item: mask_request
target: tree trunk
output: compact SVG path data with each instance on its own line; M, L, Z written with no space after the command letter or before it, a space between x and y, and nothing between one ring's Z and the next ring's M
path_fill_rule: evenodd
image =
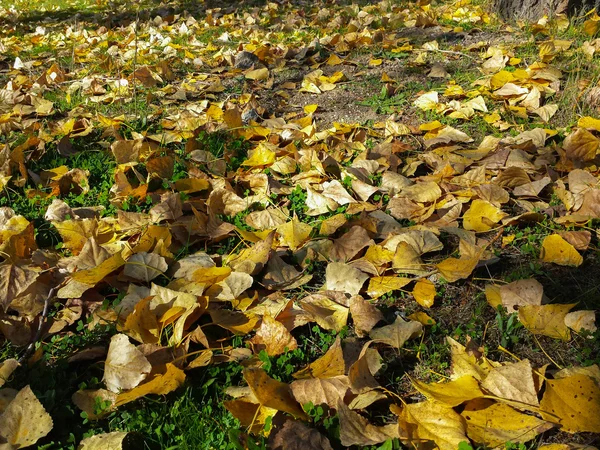
M545 15L549 17L563 13L571 15L577 15L598 5L600 0L495 0L495 7L498 14L505 20L524 20L530 22L536 22Z

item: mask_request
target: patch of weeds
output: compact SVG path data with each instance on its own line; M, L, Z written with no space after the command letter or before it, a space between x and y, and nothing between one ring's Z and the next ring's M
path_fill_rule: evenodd
M297 185L288 197L289 203L289 211L295 213L298 217L300 221L305 217L305 213L308 208L306 207L307 192L303 190L301 186Z
M414 374L420 379L431 379L440 380L450 367L450 349L446 342L445 337L449 334L449 330L443 328L439 322L430 327L425 331L426 335L421 341L416 340L408 341L409 345L406 347L416 358L416 363L414 367Z
M228 255L234 252L238 248L242 241L236 234L218 242L214 243L208 247L208 253L215 253L219 255Z
M401 110L410 104L411 99L413 95L423 89L424 87L421 83L409 82L393 95L389 97L387 89L384 85L380 92L364 100L357 102L358 105L371 107L379 114L390 114Z
M249 148L251 144L246 140L239 138L235 138L231 135L223 132L208 133L202 130L196 138L200 148L209 152L217 159L224 159L227 165L227 170L234 171L238 170L247 157Z
M546 276L546 273L543 269L541 264L537 261L530 261L520 265L509 273L505 275L504 280L509 283L518 280L531 278L533 277Z
M519 342L519 330L523 329L523 326L518 319L518 313L507 314L503 306L499 305L496 314L496 323L500 336L500 345L505 348L509 349Z

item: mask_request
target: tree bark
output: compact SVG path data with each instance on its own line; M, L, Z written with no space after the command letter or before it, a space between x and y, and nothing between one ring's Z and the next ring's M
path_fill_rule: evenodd
M559 14L577 15L599 5L600 0L495 0L495 8L498 14L505 20L511 21L514 20L523 20L529 22L536 22L545 15L549 17Z

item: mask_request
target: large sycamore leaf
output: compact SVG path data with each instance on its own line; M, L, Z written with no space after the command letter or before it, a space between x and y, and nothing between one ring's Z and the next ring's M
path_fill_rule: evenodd
M565 318L567 314L576 304L549 304L547 305L527 305L520 307L518 313L520 322L533 334L539 334L566 341L570 340L570 332L565 322Z
M27 290L27 288L35 282L39 275L39 273L26 267L21 267L17 265L9 263L0 264L0 304L5 311L13 300Z
M600 433L600 387L595 379L582 374L576 374L565 378L554 380L547 380L544 395L540 403L542 417L549 421L558 421L563 430L571 433L584 432Z
M243 371L244 378L248 384L252 392L261 405L281 411L286 412L299 419L307 420L308 418L297 401L293 398L290 387L286 384L269 377L267 373L262 369L256 368L250 368Z
M125 275L136 280L145 282L149 282L158 276L165 273L168 268L166 261L163 257L155 253L140 252L133 255L128 259L123 272Z
M294 374L294 378L301 379L312 377L325 378L344 375L345 371L345 362L341 344L341 340L339 335L324 355L312 362L310 365Z
M554 263L559 265L577 267L583 263L583 258L577 251L574 246L557 234L553 234L545 238L542 244L540 255L540 259L544 262Z
M404 321L401 317L397 317L394 323L390 325L378 328L372 329L368 336L375 341L384 343L398 349L402 347L407 340L421 334L423 327L421 323L413 321Z
M261 324L257 331L255 336L252 340L252 343L256 346L255 353L259 353L260 349L264 348L269 356L277 356L287 351L291 351L297 348L297 343L295 338L290 333L282 323L277 321L267 314L262 317Z
M179 387L184 383L186 376L183 371L171 363L167 363L163 372L157 374L151 379L129 391L120 393L117 397L115 403L115 407L128 403L137 399L150 394L165 395L173 391Z
M106 359L103 379L109 391L117 393L122 390L126 390L134 388L145 379L152 369L151 365L141 351L137 349L135 345L131 344L128 337L123 334L117 334L112 337Z
M493 368L488 374L481 384L482 387L499 398L518 402L519 407L526 409L533 407L535 409L539 404L531 363L527 360L523 360L517 363L511 363Z
M369 423L369 421L357 413L353 411L340 400L337 407L340 424L340 439L343 446L348 447L355 445L367 446L371 445L375 445L385 441L399 437L399 430L397 424L389 425L380 427Z
M315 405L325 404L332 408L335 408L339 400L343 400L350 386L348 377L344 376L337 376L329 378L314 378L297 380L291 383L290 387L294 397L301 405L311 402Z
M474 442L491 447L503 446L506 442L524 443L533 439L538 435L552 428L554 424L540 419L532 415L524 414L505 404L486 399L476 399L467 403L461 414L465 419L467 427L467 434Z
M0 436L9 444L16 448L32 446L40 439L45 436L52 430L53 424L52 418L46 411L28 385L21 389L5 410L0 417Z
M455 412L454 409L447 405L439 402L429 400L422 402L409 404L402 408L400 416L400 423L404 422L416 425L416 430L412 431L411 439L422 439L434 441L440 450L456 450L461 442L468 441L466 434L466 424L464 418Z
M414 387L428 399L435 400L453 407L461 404L466 401L485 396L484 392L480 389L478 381L470 375L466 375L451 381L443 383L424 383L417 380L411 380Z

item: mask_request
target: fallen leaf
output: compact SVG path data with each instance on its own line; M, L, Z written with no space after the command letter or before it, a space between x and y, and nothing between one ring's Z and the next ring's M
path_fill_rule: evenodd
M407 340L421 334L422 330L422 325L418 322L410 321L406 322L401 317L397 317L395 321L392 325L372 329L369 335L373 340L384 343L398 349L402 347Z
M15 397L9 404L0 417L0 436L13 448L28 447L34 445L37 441L50 433L53 427L53 422L51 417L46 411L28 385L20 390Z
M566 266L578 267L583 263L583 259L576 249L559 235L557 234L552 234L544 239L540 253L540 257L541 261Z
M122 390L126 390L134 388L144 380L150 372L152 367L146 358L134 345L130 343L129 338L123 334L116 334L111 339L104 368L104 375L103 379L109 391L117 393Z
M544 394L540 404L542 417L549 421L556 421L558 416L559 423L564 431L571 433L582 432L589 432L596 433L600 432L600 388L595 380L585 375L578 374L556 380L547 380Z
M520 307L518 313L520 321L524 327L534 334L538 334L566 341L570 340L570 333L565 321L565 317L570 310L576 305L574 304L551 304L547 305L527 305Z
M416 301L422 306L429 308L433 305L436 294L435 285L430 281L426 279L418 280L413 289L413 295Z
M539 419L535 416L524 414L503 403L496 403L487 399L477 399L467 403L461 414L466 420L467 432L468 437L477 443L491 447L501 446L507 442L524 443L533 439L538 435L552 428L554 424Z

